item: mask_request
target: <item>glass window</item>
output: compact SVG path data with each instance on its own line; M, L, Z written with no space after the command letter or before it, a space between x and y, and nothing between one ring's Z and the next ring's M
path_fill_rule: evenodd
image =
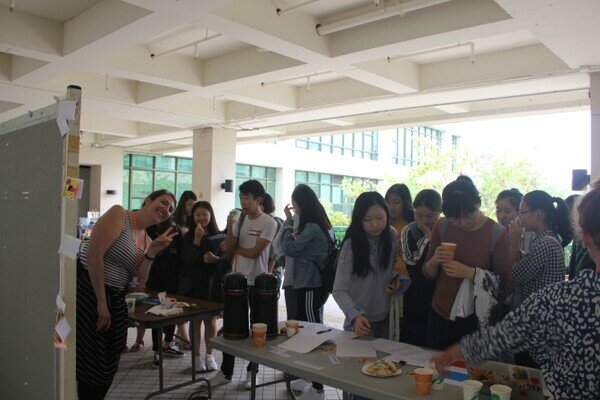
M308 182L317 182L318 184L319 180L318 173L314 172L309 172L308 175Z
M331 186L327 185L321 185L320 189L319 198L324 201L329 202L331 202Z
M134 197L145 197L153 191L153 175L154 175L152 171L145 171L133 170L131 176L131 195Z
M308 141L303 139L297 139L296 142L296 147L306 149L308 149Z
M159 172L157 171L155 175L155 189L166 189L174 193L175 191L175 173L167 172Z
M304 183L308 181L307 175L308 173L304 171L298 171L297 169L296 174L296 184L300 183Z
M275 168L267 168L267 179L270 179L275 180L276 178L276 172Z
M309 150L320 151L320 147L321 148L319 143L316 143L311 141L308 146L308 148Z
M274 199L275 197L275 188L276 186L275 181L266 181L266 185L265 189L268 194L270 194Z
M155 168L157 169L164 170L175 170L176 161L175 157L160 156L156 156L156 164Z
M250 167L249 165L237 164L236 167L236 175L239 176L249 177L250 175Z
M266 169L265 167L261 167L255 166L253 167L252 168L252 178L257 179L266 178L267 176Z
M126 168L130 167L131 165L131 159L129 154L128 154L124 156L123 163L123 167Z
M192 174L183 173L179 173L177 176L177 181L176 190L175 194L177 199L179 199L182 193L187 190L191 190L192 186Z
M125 209L129 209L129 180L130 170L128 169L124 169L123 172L123 177L122 204Z
M154 165L153 160L154 162L154 157L150 156L132 154L132 167L134 168L149 169L153 169Z
M191 159L182 158L178 158L177 163L177 170L183 172L192 172L193 164L193 160Z
M320 182L323 183L331 183L331 175L329 174L320 174Z
M142 209L141 208L145 199L146 198L133 198L132 197L130 206L131 206L130 210Z

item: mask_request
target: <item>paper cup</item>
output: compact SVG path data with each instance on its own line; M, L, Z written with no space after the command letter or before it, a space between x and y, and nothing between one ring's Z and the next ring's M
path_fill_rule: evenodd
M480 391L483 385L482 382L474 380L464 380L463 383L463 400L479 400L480 396Z
M458 244L447 242L442 242L440 245L440 246L449 251L451 255L451 259L454 259L454 255L456 251L457 245Z
M490 388L491 400L510 400L511 396L512 388L508 386L500 384L494 384L496 385L491 385Z
M413 371L415 378L417 393L419 396L425 395L429 395L431 390L433 377L435 371L431 369L427 368L418 368Z
M290 338L299 332L299 322L294 320L289 320L287 321L286 322L286 334L288 338Z
M134 313L135 309L136 299L134 298L127 298L125 299L127 306L128 314L131 315Z
M252 334L253 346L258 348L264 347L266 343L267 325L263 323L254 323L252 326Z

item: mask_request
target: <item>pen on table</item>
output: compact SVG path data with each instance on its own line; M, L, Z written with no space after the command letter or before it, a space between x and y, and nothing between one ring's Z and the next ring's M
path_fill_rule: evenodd
M316 334L320 334L332 331L332 330L330 327L329 329L323 330L316 332Z

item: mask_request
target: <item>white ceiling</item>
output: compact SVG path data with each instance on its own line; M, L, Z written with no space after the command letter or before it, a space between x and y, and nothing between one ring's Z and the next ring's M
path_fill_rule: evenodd
M588 107L589 71L600 67L600 0L403 0L401 6L426 5L421 9L321 36L314 26L399 7L395 0L381 1L377 7L372 0L318 0L288 12L289 7L305 4L308 0L52 0L15 0L15 11L9 11L10 0L1 0L0 5L0 129L2 123L52 103L54 95L63 95L69 83L83 87L82 129L87 141L159 152L189 149L192 129L211 125L237 129L240 142L411 124L421 124Z

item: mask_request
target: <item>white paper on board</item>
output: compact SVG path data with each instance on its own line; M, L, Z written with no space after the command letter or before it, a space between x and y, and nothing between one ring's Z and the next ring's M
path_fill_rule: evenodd
M59 248L58 253L68 257L75 260L79 251L81 240L67 234L64 234Z
M65 317L62 317L59 321L55 328L55 330L63 342L65 341L71 330L70 326Z
M58 117L67 120L74 120L75 118L76 105L76 101L60 101L58 107Z
M60 295L59 293L56 298L56 301L57 309L64 313L66 306L65 302L63 300Z
M69 125L68 125L67 121L64 117L58 116L60 117L57 117L56 121L62 137L64 137L69 133L70 129Z

